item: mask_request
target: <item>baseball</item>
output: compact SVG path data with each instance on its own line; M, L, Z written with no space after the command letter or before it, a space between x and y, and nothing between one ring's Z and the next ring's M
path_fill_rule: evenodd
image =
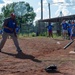
M59 40L57 43L58 44L60 44Z

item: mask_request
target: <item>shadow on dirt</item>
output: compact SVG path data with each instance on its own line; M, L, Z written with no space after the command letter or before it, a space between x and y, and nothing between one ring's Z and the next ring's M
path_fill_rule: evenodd
M33 56L32 55L24 54L23 52L19 54L14 54L1 51L1 53L6 54L12 56L16 57L14 58L25 59L29 59L35 62L41 63L42 61L37 59Z
M56 70L50 70L45 72L50 73L62 73Z
M58 74L67 75L71 75L68 73L64 73L57 70L49 70L51 71L47 71L45 72L52 74L50 73L54 74Z

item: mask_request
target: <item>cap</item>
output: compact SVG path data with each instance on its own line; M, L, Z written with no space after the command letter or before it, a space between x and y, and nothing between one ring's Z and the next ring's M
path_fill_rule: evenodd
M16 14L12 13L9 15L15 17L15 15Z

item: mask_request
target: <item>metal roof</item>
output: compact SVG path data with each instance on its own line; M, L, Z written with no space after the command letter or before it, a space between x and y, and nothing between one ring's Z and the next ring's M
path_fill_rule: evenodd
M58 22L64 20L75 20L75 15L70 15L68 16L58 17L49 19L37 20L40 22Z

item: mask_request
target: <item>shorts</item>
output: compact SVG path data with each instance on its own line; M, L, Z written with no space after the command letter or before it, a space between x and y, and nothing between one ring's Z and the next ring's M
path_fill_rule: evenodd
M68 31L66 30L61 31L64 33L68 33Z
M47 31L50 33L52 33L52 30Z

